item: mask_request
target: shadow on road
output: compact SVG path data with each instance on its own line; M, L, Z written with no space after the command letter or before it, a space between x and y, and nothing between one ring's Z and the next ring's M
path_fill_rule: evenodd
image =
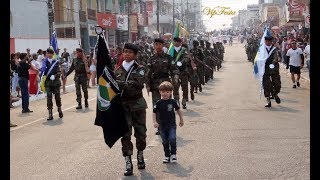
M177 142L177 146L180 147L186 146L185 145L190 143L194 141L195 140L185 140L182 138L177 136L176 138Z
M186 168L182 166L178 163L170 163L166 164L167 166L167 170L164 170L165 173L175 174L178 177L189 177L194 168L192 167L194 166L189 166Z
M296 113L300 111L287 107L285 107L280 105L278 106L273 106L268 110L272 111L287 112Z
M193 117L200 117L200 114L199 113L194 111L190 109L186 109L186 112L183 113L184 116Z
M294 100L285 99L281 99L282 102L294 103L298 103L298 101ZM279 97L280 97L280 96L279 95Z
M212 93L208 93L203 91L201 92L200 92L196 95L200 95L209 96L214 95ZM205 88L204 90L206 90Z
M136 175L135 177L135 173L133 176L124 177L120 179L124 180L136 180L140 179L145 180L155 180L155 178L150 174L152 173L147 172L146 168L145 170L139 170L141 177L141 179L139 176L139 179Z
M53 119L55 120L47 121L47 120L41 124L45 125L54 126L63 124L63 120L60 118L56 119L58 120Z

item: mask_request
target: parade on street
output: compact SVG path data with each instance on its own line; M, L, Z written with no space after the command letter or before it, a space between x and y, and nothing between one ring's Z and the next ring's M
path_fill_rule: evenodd
M81 179L99 180L130 179L153 180L164 179L213 179L222 180L233 179L246 180L265 179L276 180L289 179L310 180L310 29L309 0L255 0L232 2L214 0L162 1L103 1L99 0L85 1L75 0L19 1L15 0L9 4L16 9L10 9L10 179L58 180ZM32 11L24 12L22 8L37 9L37 15Z

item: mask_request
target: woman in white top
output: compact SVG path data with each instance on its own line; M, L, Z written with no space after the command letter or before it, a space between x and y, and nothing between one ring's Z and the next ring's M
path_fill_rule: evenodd
M308 43L304 50L305 58L308 70L309 70L309 80L310 78L310 42L308 42Z
M91 82L93 87L96 86L96 82L95 77L96 79L96 64L97 62L95 58L91 55L90 59L91 57L91 64L89 68L90 68L91 76Z

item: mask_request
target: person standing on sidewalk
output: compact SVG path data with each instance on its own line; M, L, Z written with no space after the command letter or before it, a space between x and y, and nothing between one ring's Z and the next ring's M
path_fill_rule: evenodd
M27 56L27 53L21 53L20 56L20 61L17 67L17 69L19 80L18 82L21 89L22 99L22 113L29 113L34 112L29 109L29 90L28 86L29 80L29 70L31 66Z
M307 45L304 50L305 57L308 70L309 70L309 80L310 78L310 43L308 39L307 44Z
M41 77L43 77L42 75L46 75L45 84L45 88L47 95L47 107L49 114L49 118L48 116L47 120L53 120L53 116L52 112L53 106L52 98L54 93L55 97L56 104L58 108L59 117L62 118L63 114L61 108L62 104L61 101L60 92L61 82L59 78L61 77L60 65L58 61L59 60L53 59L54 52L52 49L48 48L46 52L47 57L43 62L41 71Z
M286 55L289 60L289 64L290 68L291 77L293 84L293 88L300 87L300 83L299 83L301 72L301 70L299 69L303 68L304 64L304 57L303 53L301 49L297 47L296 41L291 41L292 48L291 48L288 50ZM295 73L297 76L297 78L295 78Z
M78 48L76 49L77 57L73 59L72 64L69 70L63 78L65 78L71 73L75 70L75 74L74 78L76 90L76 94L77 96L76 101L78 102L78 106L76 107L77 111L78 109L82 109L82 105L81 100L82 98L80 86L82 87L82 90L84 94L85 101L85 105L86 109L89 105L88 102L88 92L87 88L88 88L87 80L88 80L87 76L90 72L86 56L81 48Z

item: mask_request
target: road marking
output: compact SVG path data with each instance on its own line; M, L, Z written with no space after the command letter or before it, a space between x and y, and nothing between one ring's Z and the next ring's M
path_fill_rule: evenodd
M39 121L44 120L46 117L42 118L40 118L34 121L30 122L26 124L20 125L14 128L10 129L10 132L14 131L27 126ZM63 112L73 108L77 106L75 105L73 106L72 106L68 108L62 110ZM90 101L88 102L95 100L96 98L97 97L87 100ZM57 112L55 113L52 114L55 115L59 113Z

